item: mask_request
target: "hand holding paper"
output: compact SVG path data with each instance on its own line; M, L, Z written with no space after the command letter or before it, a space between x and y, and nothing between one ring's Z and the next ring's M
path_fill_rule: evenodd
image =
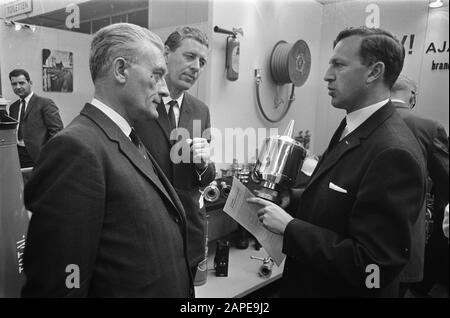
M253 198L248 198L247 202L255 204L259 207L257 214L260 221L267 229L276 234L284 235L284 232L287 224L294 218L286 212L279 206L269 201L259 198L255 197Z
M228 214L236 221L252 234L253 234L269 255L274 259L275 263L279 266L282 262L285 256L282 252L283 236L272 232L265 228L259 220L257 212L261 207L260 205L256 204L248 203L247 199L255 196L236 178L233 178L233 182L231 190L223 210Z

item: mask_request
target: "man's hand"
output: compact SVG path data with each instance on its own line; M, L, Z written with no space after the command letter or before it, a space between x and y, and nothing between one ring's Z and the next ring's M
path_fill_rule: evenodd
M187 139L188 144L191 144L191 148L193 155L193 161L196 165L197 169L201 170L206 168L210 160L210 153L211 151L209 142L204 138L196 138L192 139Z
M283 235L286 227L289 222L294 218L286 212L282 208L271 202L260 198L255 197L247 199L247 202L260 205L261 207L257 212L260 222L269 230L274 233Z
M284 209L288 207L290 204L290 191L285 189L280 192L280 202L279 206Z

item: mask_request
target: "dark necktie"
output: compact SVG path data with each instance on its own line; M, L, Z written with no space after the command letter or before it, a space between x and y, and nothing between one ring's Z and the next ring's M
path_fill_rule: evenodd
M136 146L141 154L144 158L145 159L147 159L147 153L145 148L140 139L137 135L134 129L132 127L132 129L129 136L134 145Z
M148 156L147 151L145 147L138 136L133 128L132 128L129 136L134 145L136 146L141 154L148 162L151 166L153 171L158 179L160 182L157 171L153 163ZM163 188L162 184L161 185Z
M346 118L344 117L334 134L331 140L327 149L323 155L320 161L321 163L327 155L332 151L339 142L342 134L346 126Z
M25 100L23 99L21 99L20 113L19 118L18 135L18 140L22 140L23 139L22 134L22 125L25 112Z
M168 112L168 116L169 120L170 128L171 131L177 127L176 124L175 115L173 109L173 108L178 106L178 104L176 100L171 100L169 103L170 107Z

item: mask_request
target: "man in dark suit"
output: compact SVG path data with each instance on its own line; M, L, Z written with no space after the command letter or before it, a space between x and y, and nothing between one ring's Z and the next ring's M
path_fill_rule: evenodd
M264 206L258 210L259 219L269 230L284 235L283 250L287 257L284 269L281 297L398 297L399 274L409 259L411 247L412 229L424 200L425 166L419 146L415 138L389 101L390 89L401 71L404 59L404 49L397 39L384 30L361 27L344 30L337 36L329 67L324 78L327 82L332 105L337 108L346 110L347 115L333 136L329 145L308 182L293 217L274 204L259 198L253 198L248 201Z
M206 214L199 188L207 186L215 177L215 165L209 161L210 155L210 132L210 113L208 107L201 101L187 92L195 83L206 66L208 50L208 38L201 30L191 27L184 27L176 30L170 34L165 43L165 56L168 72L165 78L171 96L163 97L158 107L159 116L157 120L140 121L136 128L144 144L153 156L176 190L186 211L188 223L188 251L191 270L194 277L199 263L205 257Z
M39 157L42 148L47 141L63 129L63 125L58 108L52 100L39 96L32 91L31 87L32 83L28 71L21 69L15 69L9 73L9 77L14 93L21 98L10 106L9 112L11 117L19 121L17 136L19 157L21 168L32 167Z
M448 137L444 127L438 122L414 115L411 111L416 105L417 84L405 76L401 75L394 84L391 90L391 102L396 108L400 115L418 140L426 162L428 174L432 182L435 200L444 202L437 210L432 212L432 217L436 225L442 223L444 206L449 202L449 160ZM422 286L430 285L425 290L425 294L430 290L439 272L448 272L448 246L438 226L426 249L427 260L425 260L425 230L426 206L424 205L415 227L414 241L410 262L404 269L401 276L400 297L404 296L411 283L417 283L425 280ZM438 248L438 240L443 241L442 248ZM437 270L444 265L445 271ZM424 261L426 273L424 278ZM430 187L426 192L432 192Z
M102 28L93 37L90 55L90 69L95 88L94 98L71 123L68 127L49 141L35 167L34 173L25 188L25 205L32 213L24 256L24 269L27 280L22 292L25 297L194 297L193 280L189 270L187 255L185 212L175 191L153 158L146 150L133 128L138 118L154 118L158 116L157 107L161 97L168 94L164 79L166 70L161 39L147 29L131 24L119 23Z
M449 202L449 151L448 136L444 127L439 122L414 115L411 110L415 107L417 90L416 84L410 79L401 75L392 88L391 93L391 103L395 106L397 111L417 138L422 151L426 159L428 172L437 193L436 194L444 198L445 202Z

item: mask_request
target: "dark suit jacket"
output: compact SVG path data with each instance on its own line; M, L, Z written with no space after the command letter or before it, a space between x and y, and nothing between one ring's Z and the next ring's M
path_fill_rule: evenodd
M186 297L193 296L193 284L188 265L186 246L186 223L184 210L174 190L158 166L154 165L158 178L150 163L114 123L102 111L87 103L80 115L74 119L70 125L47 143L34 169L34 173L25 188L25 202L27 209L33 212L28 233L24 257L24 268L27 280L22 292L23 296L64 297ZM79 266L81 285L79 289L68 289L65 284L68 274L65 267L70 263Z
M377 111L355 130L348 135L332 150L323 155L304 191L294 219L287 225L284 235L283 250L287 257L284 269L281 297L398 297L398 275L408 261L410 254L412 229L424 200L425 176L425 165L417 142L392 105L388 104ZM370 263L379 266L380 288L371 290L366 287L366 280L374 271L367 267ZM332 190L333 184L344 189L347 193Z
M443 126L435 121L419 117L412 114L409 109L404 109L404 105L396 102L392 102L403 119L418 141L426 162L428 174L432 181L438 196L442 198L447 203L449 199L449 164L448 137ZM413 246L410 263L404 269L401 276L401 281L406 282L420 282L423 278L425 247L425 211L426 207L424 206L416 224L414 229Z
M22 123L22 130L23 138L27 151L35 163L38 158L42 148L47 141L63 129L63 125L58 108L52 100L47 98L42 97L34 93L27 106ZM18 100L10 106L10 116L17 120L20 107L20 100Z
M416 137L426 159L428 172L439 195L447 202L449 201L449 150L448 137L444 127L439 122L417 116L409 112L404 112L400 109L397 109L406 124ZM397 104L393 102L394 107Z
M213 163L209 164L206 172L202 175L200 180L195 168L194 163L188 162L173 163L170 156L172 145L170 138L169 122L166 110L164 104L160 103L158 107L159 118L156 120L140 122L135 128L143 143L153 156L176 190L180 198L186 212L188 223L188 248L189 260L191 267L195 266L204 258L205 252L205 229L206 216L204 207L200 208L199 203L200 196L199 187L206 187L215 177L215 167ZM185 140L186 138L203 137L210 140L210 134L208 133L202 136L203 132L210 127L210 115L208 107L200 100L186 92L184 96L181 108L177 132ZM192 158L192 156L187 156L187 158Z

